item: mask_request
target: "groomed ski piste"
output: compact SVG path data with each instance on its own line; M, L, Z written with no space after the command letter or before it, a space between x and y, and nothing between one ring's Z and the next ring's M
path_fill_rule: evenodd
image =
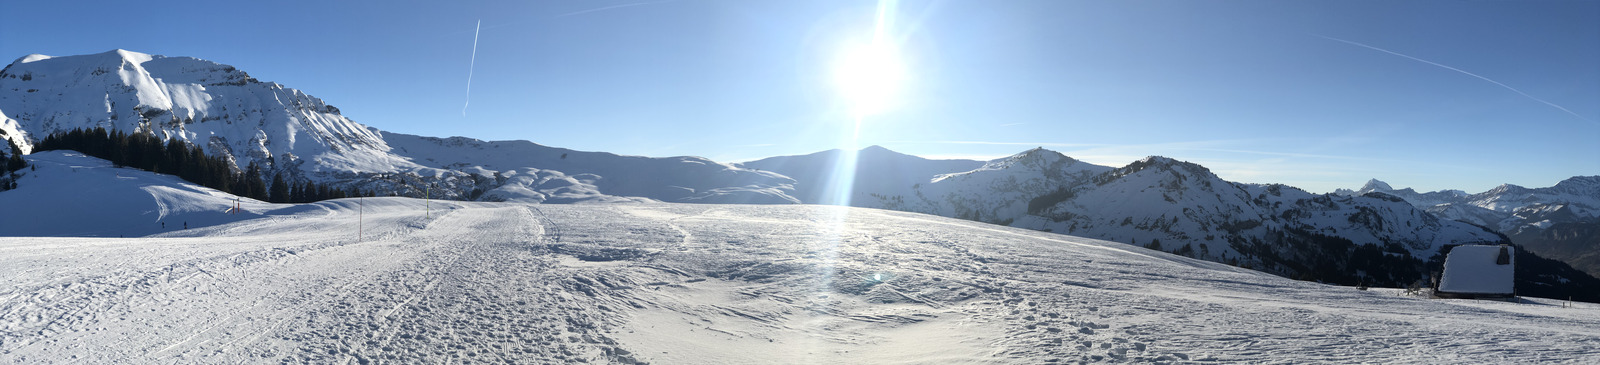
M52 230L79 237L0 237L0 363L641 363L674 364L857 363L1247 362L1252 363L1593 363L1600 359L1600 305L1531 298L1515 302L1424 299L1393 290L1364 290L1304 282L1110 242L905 212L813 205L713 205L646 203L551 205L427 201L409 198L341 199L297 206L243 201L244 214L223 214L234 198L162 175L105 166L72 153L50 152L29 156L37 166L16 190L0 194L7 220L27 220L40 235ZM68 188L82 178L100 189L45 199ZM56 200L54 208L15 205ZM128 224L99 230L103 220ZM118 239L116 231L148 231Z

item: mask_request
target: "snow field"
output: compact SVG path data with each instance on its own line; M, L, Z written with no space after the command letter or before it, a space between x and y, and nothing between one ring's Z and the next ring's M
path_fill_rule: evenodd
M0 362L185 363L870 363L1259 362L1586 363L1600 357L1600 308L1539 301L1524 303L1430 300L1302 282L1114 243L910 213L844 207L647 204L544 205L436 202L427 217L423 201L402 198L333 201L282 208L260 218L142 238L0 238L0 327ZM364 221L364 238L356 239L357 219Z

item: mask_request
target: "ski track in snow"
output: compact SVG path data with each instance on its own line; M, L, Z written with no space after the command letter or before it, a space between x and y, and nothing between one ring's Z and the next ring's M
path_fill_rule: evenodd
M144 238L0 238L0 358L0 362L179 363L842 363L1261 362L1586 363L1600 359L1600 306L1582 303L1567 309L1555 301L1534 299L1527 303L1419 299L1384 290L1365 291L1296 281L1115 243L915 214L844 207L649 204L553 205L436 202L431 214L393 200L365 208L365 237L357 241L355 206L345 200L305 206L298 214L274 216Z

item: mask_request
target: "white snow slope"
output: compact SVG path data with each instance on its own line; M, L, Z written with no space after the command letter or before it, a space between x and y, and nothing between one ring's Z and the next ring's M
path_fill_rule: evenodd
M236 204L236 196L193 184L174 176L153 173L135 169L113 167L109 162L70 151L47 151L26 156L32 168L23 170L17 189L0 193L0 206L5 212L0 214L0 236L73 236L134 237L182 229L186 224L192 227L207 226L259 217L278 209L294 209L293 205L271 204L246 198L238 199L239 214L228 214L229 209Z
M1579 303L1574 309L1543 299L1520 303L1433 300L1298 281L1116 243L906 212L829 206L713 205L653 203L560 205L443 202L401 198L344 199L296 206L243 201L245 215L222 214L233 197L160 175L105 166L103 161L60 151L29 155L35 166L17 190L0 194L4 238L0 236L0 362L19 363L371 363L519 362L524 363L1042 363L1054 361L1145 362L1397 362L1462 363L1591 362L1600 357L1600 306ZM101 237L13 237L24 232ZM193 223L190 229L174 229L176 220Z
M1043 363L1055 361L1151 362L1228 362L1591 363L1600 358L1600 307L1586 303L1570 309L1550 301L1514 303L1425 299L1297 281L1115 243L912 213L846 207L648 204L528 205L509 203L433 203L429 214L418 199L335 200L300 207L301 212L139 238L0 238L0 362L180 363L368 363L527 362L694 363Z

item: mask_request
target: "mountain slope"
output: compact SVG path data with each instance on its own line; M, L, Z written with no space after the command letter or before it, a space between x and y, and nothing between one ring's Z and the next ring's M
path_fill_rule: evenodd
M6 236L65 236L134 237L213 225L260 217L270 211L287 207L234 196L187 182L173 176L113 166L104 160L68 151L47 151L26 156L33 169L24 172L17 189L0 193L0 204L6 211L0 218L0 231ZM241 210L236 214L228 213L237 200Z
M775 172L794 179L794 195L801 202L811 204L837 203L838 193L832 190L840 187L831 181L854 177L850 187L849 205L873 207L874 196L890 196L903 194L908 188L928 183L937 175L967 171L981 166L982 162L967 160L934 160L898 153L879 146L870 146L857 151L854 171L845 171L840 165L843 151L837 149L805 155L773 157L737 164L745 168Z

